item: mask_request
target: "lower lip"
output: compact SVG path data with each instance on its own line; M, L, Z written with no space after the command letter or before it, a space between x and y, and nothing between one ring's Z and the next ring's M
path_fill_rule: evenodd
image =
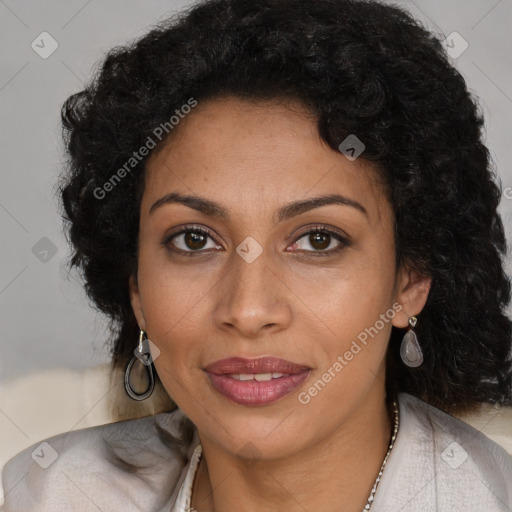
M231 378L225 375L219 375L206 371L212 385L220 393L238 404L253 406L265 405L276 401L287 395L301 385L304 380L308 377L310 370L307 371L261 382L255 380L241 381Z

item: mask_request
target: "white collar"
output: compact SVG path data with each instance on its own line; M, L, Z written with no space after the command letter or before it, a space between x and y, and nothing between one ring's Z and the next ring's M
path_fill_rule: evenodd
M176 500L170 512L191 512L191 498L194 481L202 453L202 445L198 444L195 449L189 462L185 478L181 486Z

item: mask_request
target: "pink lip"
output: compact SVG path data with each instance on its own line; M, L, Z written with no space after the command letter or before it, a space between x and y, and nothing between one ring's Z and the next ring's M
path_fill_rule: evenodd
M248 359L235 357L219 360L210 364L204 369L213 387L219 392L236 403L255 406L268 404L276 401L290 393L300 385L309 375L311 368L278 358L270 357L263 357L255 359ZM228 374L258 374L261 373L285 373L285 376L261 382L255 380L241 381L232 378Z

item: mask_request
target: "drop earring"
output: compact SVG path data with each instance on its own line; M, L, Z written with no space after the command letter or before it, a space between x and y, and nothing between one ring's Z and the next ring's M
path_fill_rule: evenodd
M423 354L415 332L413 330L417 323L417 319L415 316L411 316L408 321L410 328L403 337L400 349L400 353L403 363L409 367L419 367L423 362Z
M139 336L139 343L134 352L135 354L128 364L125 373L124 382L126 393L133 399L139 401L145 400L147 398L152 394L155 383L152 366L152 360L149 345L149 340L144 337L145 332L141 328ZM138 393L131 388L130 379L130 375L134 362L138 359L143 363L147 370L149 383L148 389L143 393Z

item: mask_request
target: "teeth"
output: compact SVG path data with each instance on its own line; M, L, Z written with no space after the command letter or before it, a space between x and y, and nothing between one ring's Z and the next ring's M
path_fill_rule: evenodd
M259 382L267 381L278 378L282 377L287 374L282 373L274 372L273 373L257 374L229 374L229 377L238 380L242 381L255 380Z
M265 374L256 374L254 375L254 379L259 382L266 381L268 381L272 379L272 373L267 373Z

